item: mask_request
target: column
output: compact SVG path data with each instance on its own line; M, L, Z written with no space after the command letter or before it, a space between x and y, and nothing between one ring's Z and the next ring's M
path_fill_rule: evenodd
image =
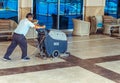
M104 14L105 0L84 0L84 20L89 21L89 16L103 15L104 15Z
M19 8L20 6L19 11L20 15L19 13L20 18L19 16L20 19L25 18L27 13L31 12L32 6L32 0L19 0L20 3L19 6L20 4Z

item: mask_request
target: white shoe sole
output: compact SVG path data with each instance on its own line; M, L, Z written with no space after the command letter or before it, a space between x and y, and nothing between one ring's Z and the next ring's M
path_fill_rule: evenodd
M1 60L6 61L12 61L4 58Z
M30 61L30 59L26 60L25 59L21 59L21 61Z

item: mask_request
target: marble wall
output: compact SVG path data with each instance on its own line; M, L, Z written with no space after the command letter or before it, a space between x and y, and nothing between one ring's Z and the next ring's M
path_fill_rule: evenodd
M33 0L19 0L19 4L20 2L19 7L19 16L20 18L19 19L25 18L26 14L33 11L31 10L32 8L32 4Z
M90 20L88 19L90 15L91 16L101 15L105 15L104 14L105 0L85 0L84 3L84 19L88 21Z

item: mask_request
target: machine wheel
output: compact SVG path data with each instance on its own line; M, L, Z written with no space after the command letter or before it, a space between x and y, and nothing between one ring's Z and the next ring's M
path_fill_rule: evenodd
M56 51L53 51L52 55L53 59L54 57L58 57L60 54L58 50L54 50Z

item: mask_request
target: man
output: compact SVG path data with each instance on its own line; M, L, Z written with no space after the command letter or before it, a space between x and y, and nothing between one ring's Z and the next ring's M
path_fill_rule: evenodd
M21 20L14 32L12 41L10 45L7 50L7 51L4 56L3 59L6 60L11 60L10 56L18 44L20 47L22 52L22 56L21 59L25 60L29 60L30 59L27 55L27 42L25 36L27 33L30 27L31 27L35 28L36 26L31 22L33 19L33 14L29 13L27 14L25 19Z

